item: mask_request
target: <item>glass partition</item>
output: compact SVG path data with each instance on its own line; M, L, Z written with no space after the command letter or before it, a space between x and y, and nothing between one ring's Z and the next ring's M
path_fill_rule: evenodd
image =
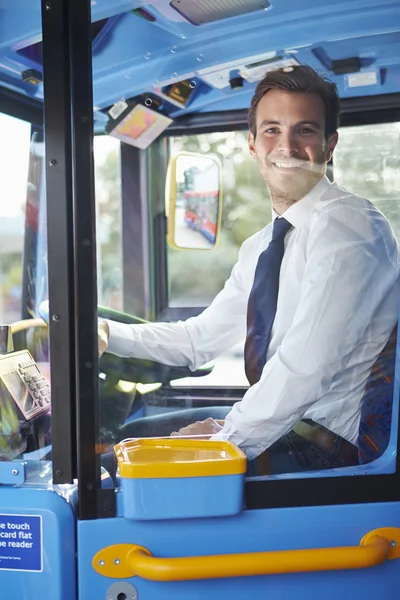
M270 173L280 185L293 177L292 193L310 162L316 172L329 155L313 160L302 141L301 166L296 163L297 149L278 151L283 160L268 160L269 150L281 133L279 115L274 114L270 128L256 121L249 134L244 122L256 85L266 73L279 68L287 75L306 60L299 38L282 51L278 32L266 43L261 19L273 19L272 10L235 17L235 21L217 19L203 26L181 21L172 7L152 21L136 10L100 18L98 5L93 2L91 26L94 122L93 140L96 192L97 278L98 304L109 310L110 321L125 325L124 333L111 329L108 351L100 358L98 380L100 417L95 437L96 452L103 457L125 436L169 435L185 425L212 417L219 426L232 411L237 417L238 403L246 411L265 400L265 438L269 437L273 419L268 411L275 400L285 414L280 419L282 436L291 432L296 420L312 420L356 447L361 419L362 394L369 384L368 378L396 322L391 293L384 294L387 306L379 306L381 325L370 312L376 278L362 284L353 271L346 271L351 252L337 268L343 275L339 298L360 296L358 303L345 305L339 314L332 305L326 310L306 309L308 321L303 323L304 294L310 298L329 271L329 264L319 264L318 257L327 261L335 252L315 252L317 275L306 278L312 245L288 252L302 226L293 223L287 238L284 259L286 277L282 275L279 301L265 368L268 372L274 363L298 376L287 402L276 398L273 372L258 398L257 385L249 386L244 360L248 303L258 259L270 242L273 214ZM58 165L51 156L46 166L43 129L3 118L2 129L7 128L1 156L5 194L0 214L4 231L0 267L0 313L3 326L28 319L31 326L14 331L15 350L29 351L46 380L34 381L38 376L24 360L19 379L37 407L46 395L50 372L47 324L54 316L48 310L48 262L56 256L47 249L45 169ZM216 155L222 165L223 193L220 243L206 244L208 251L168 248L164 189L169 156L179 151L200 155L203 162ZM333 173L337 183L374 202L398 233L398 123L342 129L333 156ZM177 317L209 307L194 320L155 327L123 312L124 284L140 292L147 314L156 314L160 296ZM306 358L312 355L318 366L311 373L317 383L292 411L302 388L298 380L310 368ZM27 444L23 452L45 448L45 456L50 457L53 434L48 408L38 447ZM325 141L313 118L295 131L296 139ZM389 453L381 456L370 469L391 470L397 437L393 427ZM371 228L363 240L370 256L379 256L378 228ZM26 393L18 405L18 421L30 424L24 431L32 431ZM346 218L333 237L351 232L357 238L362 217L356 223ZM80 238L80 222L76 226L73 252L82 257L91 240ZM30 44L18 56L42 61L42 46ZM361 318L355 343L348 348L347 324ZM385 228L392 252L375 277L395 264L393 239ZM327 72L337 84L342 98L351 95L342 78ZM92 359L79 361L80 374L95 368ZM194 163L190 168L198 177L198 190L204 191L200 166ZM17 385L4 374L12 397L18 395ZM217 217L212 203L207 220L214 227ZM185 218L178 193L176 203L181 225ZM340 421L347 402L355 404L344 421ZM128 146L134 150L125 154L123 181L121 177L121 157ZM7 329L1 333L2 346L9 350ZM298 320L304 325L303 335L293 331ZM315 56L309 64L320 72L321 65ZM8 423L16 421L7 400ZM321 367L319 362L328 348L332 353ZM362 366L362 373L351 371L354 361ZM283 97L272 112L285 109ZM79 114L82 130L89 118ZM382 444L386 449L389 434L386 428ZM323 333L317 340L310 335L317 330ZM246 449L248 443L229 437ZM354 472L367 472L354 464ZM11 447L22 448L20 439ZM202 119L208 126L202 133ZM182 192L197 193L188 187ZM393 413L388 399L388 415Z
M166 303L177 320L208 306L201 315L185 322L157 325L142 324L134 315L114 314L109 349L100 359L101 452L111 451L113 443L124 437L168 436L193 423L212 417L231 440L245 448L250 462L288 434L293 444L287 452L301 457L309 427L329 432L331 442L351 449L352 462L324 461L324 451L310 470L309 465L282 468L276 475L296 478L308 471L329 476L393 471L396 442L397 398L391 428L386 422L373 462L360 450L364 441L377 433L363 428L373 409L363 397L370 388L385 395L386 414L392 415L393 374L375 379L377 359L389 353L393 364L395 343L392 333L397 322L395 238L380 211L371 213L356 194L367 197L388 217L391 227L397 232L397 163L398 123L340 129L338 147L333 131L327 131L323 104L317 99L312 110L300 101L289 110L286 96L260 104L249 132L243 122L256 86L266 73L281 68L286 77L304 61L294 51L277 52L265 45L254 16L243 17L243 28L251 25L258 42L239 44L241 26L219 30L217 22L196 28L189 25L179 40L175 39L167 13L155 23L125 13L112 30L126 42L126 62L121 72L105 74L107 52L93 55L96 124L104 123L105 134L137 149L139 154L122 192L123 202L136 206L130 213L141 230L134 252L123 242L122 271L132 277L131 264L140 254L143 268L134 270L134 286L143 287L152 315L157 291L167 295ZM210 250L168 247L164 193L168 159L181 151L219 159L222 165L223 194L220 242ZM287 235L274 324L266 353L265 377L249 387L244 358L248 318L247 309L259 257L271 241L272 219L289 209L294 217ZM245 423L255 408L265 416L253 428L254 445L233 432L243 409ZM331 194L342 214L325 229L328 216L318 219L314 204L323 210ZM313 59L309 65L335 82L342 98L350 94L342 80ZM324 175L333 152L333 178L350 192L343 192ZM115 85L113 98L99 100L105 82ZM340 199L345 195L361 214L355 220ZM223 121L234 114L240 111L240 129ZM374 301L372 291L387 286L387 294ZM103 266L99 274L104 281L112 267ZM280 188L288 189L282 212ZM276 440L272 434L279 415L279 434ZM175 206L185 215L178 192ZM381 263L362 262L372 254ZM103 218L113 218L104 204ZM177 126L176 135L170 135L167 128ZM286 122L291 122L290 136L286 136ZM360 263L366 277L357 276ZM307 206L305 217L297 206ZM203 117L207 132L200 132ZM266 118L257 122L261 109ZM252 470L249 476L266 474ZM363 229L364 219L372 219Z

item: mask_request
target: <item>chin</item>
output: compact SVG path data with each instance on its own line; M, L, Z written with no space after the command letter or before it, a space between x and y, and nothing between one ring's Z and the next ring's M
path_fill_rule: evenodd
M278 171L267 163L262 170L260 169L261 174L266 184L272 193L296 200L300 199L310 191L322 177L323 173L312 169L315 165L288 172L283 171Z
M295 176L289 181L282 181L283 177L278 180L274 178L270 178L267 184L272 194L273 195L293 201L298 201L310 192L320 178L311 177L301 178Z

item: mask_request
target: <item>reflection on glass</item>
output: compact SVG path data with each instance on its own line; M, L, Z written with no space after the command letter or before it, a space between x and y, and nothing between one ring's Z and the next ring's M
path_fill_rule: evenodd
M400 214L399 210L400 192L400 152L399 148L400 134L400 122L391 123L373 124L342 128L339 133L339 142L333 157L333 167L334 179L342 186L373 202L384 214L389 220L398 240L400 236Z
M218 221L219 193L219 175L218 164L212 158L197 156L182 155L177 158L176 169L176 203L175 208L174 239L176 246L183 248L210 249L215 245Z

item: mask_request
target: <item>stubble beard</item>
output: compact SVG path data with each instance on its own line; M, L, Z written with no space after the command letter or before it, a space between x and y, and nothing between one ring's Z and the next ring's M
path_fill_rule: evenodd
M283 214L291 206L300 200L308 194L323 176L324 172L322 166L318 164L319 169L309 170L302 169L299 173L300 177L293 176L294 181L293 185L285 187L287 189L278 188L273 181L273 176L270 172L274 167L270 165L266 157L261 165L259 160L257 161L262 178L270 193L274 210L279 214Z

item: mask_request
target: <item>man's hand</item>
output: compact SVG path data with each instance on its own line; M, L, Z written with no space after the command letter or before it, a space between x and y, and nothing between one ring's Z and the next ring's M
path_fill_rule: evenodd
M203 439L209 439L213 435L219 432L223 427L224 421L219 420L215 420L212 418L208 418L203 421L198 421L194 423L182 428L177 432L175 431L171 433L171 437L178 437L182 436L189 437L193 437L202 436Z
M106 350L107 350L108 346L108 341L110 333L108 325L106 321L100 321L98 324L98 345L99 359Z

